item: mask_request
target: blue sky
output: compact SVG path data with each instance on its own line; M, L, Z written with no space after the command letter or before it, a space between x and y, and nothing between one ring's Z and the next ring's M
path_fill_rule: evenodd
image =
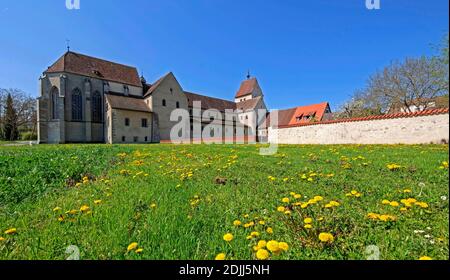
M78 52L134 66L144 73L148 81L153 81L169 71L173 72L185 90L231 100L248 69L257 77L264 92L268 106L273 109L278 109L329 101L335 110L354 90L363 86L368 76L394 60L412 56L429 55L433 53L432 45L437 44L448 31L448 0L381 0L381 10L366 10L365 0L136 0L81 0L81 10L66 10L65 0L0 0L0 88L18 87L37 97L37 81L40 74L66 50L66 39L70 39L72 50Z

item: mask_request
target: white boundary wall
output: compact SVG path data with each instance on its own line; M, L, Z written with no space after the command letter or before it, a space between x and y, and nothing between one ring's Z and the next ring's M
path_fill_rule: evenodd
M274 129L269 127L269 142L283 144L423 144L436 143L434 144L448 143L449 139L449 113L444 114L397 118L390 118L375 120L330 123Z

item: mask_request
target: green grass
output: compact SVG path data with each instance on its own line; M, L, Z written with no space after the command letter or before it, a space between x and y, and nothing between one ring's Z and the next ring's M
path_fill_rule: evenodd
M281 146L276 156L259 156L259 146L209 145L132 145L118 146L96 145L69 145L65 146L0 147L0 240L0 259L65 259L68 246L75 245L80 249L81 259L214 259L217 254L225 253L228 259L256 259L253 248L259 240L274 240L286 242L290 248L286 251L270 255L270 259L367 259L366 246L375 245L380 249L380 259L397 260L413 260L425 255L435 259L448 259L449 231L448 184L449 174L442 162L448 162L448 146ZM393 216L395 221L370 220L366 215L371 212ZM318 237L321 232L331 233L335 239L333 243L322 243ZM406 211L399 210L404 206L401 200L409 198L417 199ZM127 252L127 247L135 241L143 253ZM305 208L300 206L316 196L322 196L323 200L312 203ZM304 229L304 220L308 217L313 218L312 229ZM71 215L65 212L79 209L88 205L89 210ZM399 202L399 207L381 204L383 199ZM224 242L223 235L231 232L235 238L230 242ZM341 205L330 208L324 207L332 200ZM386 165L396 163L400 168L391 171ZM247 239L251 232L259 232L259 237ZM16 228L16 234L3 233L10 228ZM278 212L280 205L292 213ZM361 196L348 196L355 189ZM256 225L246 228L242 226L253 221ZM243 221L241 226L233 226L235 220ZM273 229L272 235L266 231L268 227ZM294 198L293 194L300 194L301 198ZM282 202L282 198L289 198L289 202Z

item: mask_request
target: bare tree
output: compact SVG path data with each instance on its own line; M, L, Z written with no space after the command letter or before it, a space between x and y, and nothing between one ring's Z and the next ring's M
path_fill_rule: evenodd
M31 97L23 91L18 89L0 89L0 127L4 127L5 112L7 95L11 95L13 102L13 106L17 115L17 127L24 131L28 131L34 134L36 133L37 119L36 104L36 100L32 97Z

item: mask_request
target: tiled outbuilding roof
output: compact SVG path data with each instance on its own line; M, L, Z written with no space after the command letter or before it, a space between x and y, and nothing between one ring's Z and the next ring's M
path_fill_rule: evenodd
M318 122L304 123L288 125L280 125L279 128L284 128L315 125L328 124L339 123L354 122L365 121L380 120L389 119L404 118L408 118L426 116L445 114L449 114L449 108L443 108L441 109L434 109L411 113L400 113L380 115L364 117L356 118L340 119L324 121Z
M138 87L143 87L136 68L101 59L88 56L69 51L67 52L61 57L43 73L55 73L64 72L86 76L99 79L121 83Z
M193 107L193 102L196 101L200 101L202 109L215 109L220 111L223 112L227 109L236 110L236 103L230 101L212 97L202 95L184 91L186 92L184 92L188 100L188 105L189 107Z
M147 112L151 112L150 108L149 107L146 103L144 99L135 97L125 96L113 93L105 94L108 103L112 108L132 111Z

